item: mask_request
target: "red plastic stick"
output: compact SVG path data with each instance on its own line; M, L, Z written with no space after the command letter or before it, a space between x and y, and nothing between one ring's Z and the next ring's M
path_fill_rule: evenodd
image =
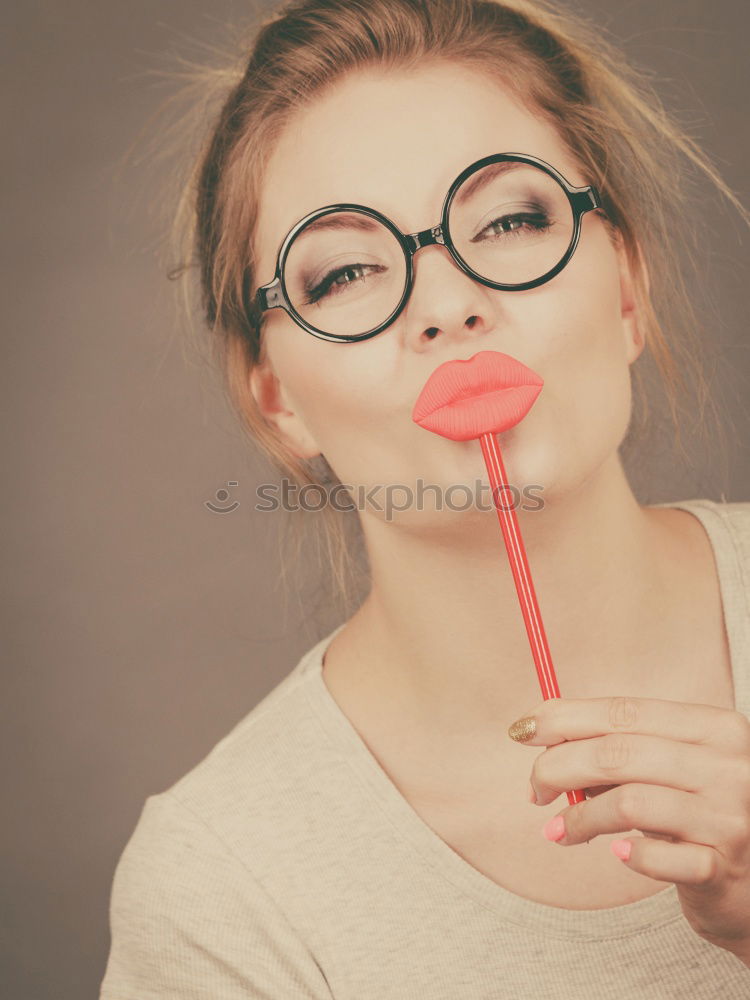
M522 537L512 502L507 507L503 496L509 488L499 446L494 433L484 433L479 438L491 485L493 498L501 528L534 661L540 686L544 700L561 697L535 592ZM585 796L581 789L566 792L569 804L585 801Z
M490 479L493 496L544 700L561 698L533 585L520 530L513 505L505 506L502 496L509 487L495 434L508 430L524 418L540 393L544 383L540 375L510 355L483 349L468 359L457 359L443 363L430 376L415 404L411 417L419 426L452 440L463 441L479 439ZM570 804L584 801L585 795L581 789L566 792Z

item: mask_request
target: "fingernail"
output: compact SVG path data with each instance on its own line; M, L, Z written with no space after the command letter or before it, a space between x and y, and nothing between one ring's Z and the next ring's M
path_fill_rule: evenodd
M534 737L536 733L536 723L534 717L523 717L512 724L508 730L508 735L514 740L518 742L526 742Z
M537 799L536 798L536 794L533 785L529 781L529 789L528 796L529 800L532 804L536 804Z
M615 840L610 843L610 847L612 851L617 857L623 861L629 860L631 852L632 846L631 842L623 840Z
M564 818L561 816L556 816L547 822L543 829L544 836L549 840L554 842L558 841L564 836L565 832Z

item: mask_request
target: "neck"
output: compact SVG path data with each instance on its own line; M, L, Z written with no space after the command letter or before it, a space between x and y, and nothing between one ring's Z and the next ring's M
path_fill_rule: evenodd
M367 599L340 634L342 657L365 690L386 692L391 701L433 729L457 736L484 729L497 731L498 719L510 721L534 708L542 696L497 516L491 509L480 514L481 528L461 533L461 540L440 539L371 519L364 527L373 584ZM660 512L638 505L616 455L585 484L585 495L571 494L532 511L516 511L562 698L584 698L636 692L653 668L653 651L648 644L665 612L665 572L672 556Z

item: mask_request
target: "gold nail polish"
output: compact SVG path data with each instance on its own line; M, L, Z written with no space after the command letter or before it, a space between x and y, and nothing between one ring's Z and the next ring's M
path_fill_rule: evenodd
M534 737L536 733L536 723L534 717L523 717L512 724L508 730L508 735L514 740L518 742L526 742Z

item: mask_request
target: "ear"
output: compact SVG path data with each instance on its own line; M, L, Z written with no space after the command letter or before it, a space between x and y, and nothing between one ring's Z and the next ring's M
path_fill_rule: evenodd
M322 454L321 450L308 430L301 417L295 410L286 390L273 369L267 354L264 359L255 365L250 372L250 388L258 408L265 420L273 426L298 458L307 459Z
M642 294L647 298L650 291L650 275L640 245L636 241L635 252L635 260L631 257L621 239L617 250L620 285L621 314L627 361L630 365L639 357L645 346L645 337L639 312L637 290L638 285L642 285Z

